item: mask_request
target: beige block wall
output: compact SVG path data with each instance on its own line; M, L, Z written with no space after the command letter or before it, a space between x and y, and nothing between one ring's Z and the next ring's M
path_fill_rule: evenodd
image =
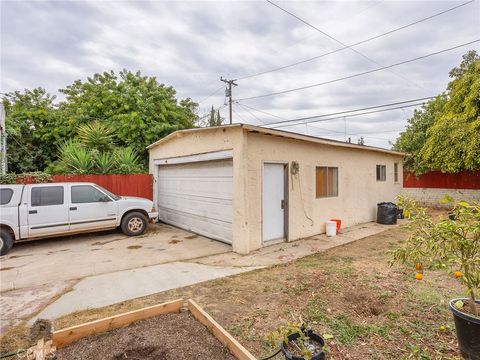
M423 204L442 207L449 207L452 205L448 203L440 203L441 198L442 200L447 194L458 201L464 201L471 202L480 203L480 190L470 189L451 189L429 188L405 188L402 190L402 194L415 199L419 202Z
M289 173L289 214L288 235L289 241L325 232L325 221L331 218L342 218L342 228L376 219L376 203L384 201L394 201L402 188L402 157L383 153L316 144L292 139L279 138L267 135L250 133L248 137L248 185L250 221L250 249L262 247L262 161L289 161L298 161L300 168L299 173L293 178ZM338 197L324 198L316 198L315 179L315 170L316 166L330 166L339 168L339 192ZM376 182L376 164L387 165L387 182ZM399 164L399 181L394 183L394 162Z

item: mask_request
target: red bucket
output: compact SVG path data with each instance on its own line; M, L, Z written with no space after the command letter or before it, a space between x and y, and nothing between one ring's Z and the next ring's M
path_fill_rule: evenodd
M336 222L336 233L338 234L340 233L341 225L342 221L339 219L332 219L334 218L330 219L330 221L332 221Z

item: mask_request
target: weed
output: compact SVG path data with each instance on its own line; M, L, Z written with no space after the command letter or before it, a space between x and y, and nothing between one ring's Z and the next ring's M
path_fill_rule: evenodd
M334 334L336 339L342 344L350 344L357 339L373 334L377 334L387 339L389 330L387 326L381 325L370 325L356 324L347 316L342 314L329 321L329 326Z

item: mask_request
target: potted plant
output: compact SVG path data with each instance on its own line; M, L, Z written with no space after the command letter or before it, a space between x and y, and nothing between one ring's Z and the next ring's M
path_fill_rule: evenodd
M417 280L423 280L423 268L427 266L442 269L456 278L467 288L468 298L451 299L449 307L453 314L460 352L467 359L480 360L480 300L476 299L476 293L480 287L480 205L462 201L454 202L450 196L441 201L453 203L453 208L447 217L434 219L429 214L426 208L419 207L414 200L399 196L399 205L404 208L410 222L405 226L412 231L411 236L396 249L391 252L393 262L410 263L415 266L417 272L415 276Z
M315 333L307 323L301 322L294 322L280 327L276 330L268 335L268 340L273 349L281 348L274 355L264 359L269 359L281 351L287 360L323 360L325 357L324 347L325 343L324 339L319 335Z

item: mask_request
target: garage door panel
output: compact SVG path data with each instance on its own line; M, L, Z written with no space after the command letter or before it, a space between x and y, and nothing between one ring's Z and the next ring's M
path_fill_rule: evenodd
M165 211L162 221L181 228L218 240L229 243L232 243L232 232L231 223L211 219L207 219L203 217L194 215L190 213L185 213L170 209L166 213Z
M160 165L158 180L158 202L159 218L165 222L209 237L230 243L232 242L232 225L233 215L232 206L233 174L233 163L231 159L227 160L190 163L175 165Z
M227 222L232 223L232 201L227 199L223 200L221 199L203 198L197 197L197 198L186 196L178 196L166 193L162 195L163 199L159 208L167 212L171 210L181 211L180 212Z
M175 194L181 196L187 196L203 198L208 197L222 199L231 199L232 193L232 178L220 180L216 179L204 180L179 178L178 180L169 178L165 179L161 178L159 181L159 194ZM214 182L215 186L211 186Z

